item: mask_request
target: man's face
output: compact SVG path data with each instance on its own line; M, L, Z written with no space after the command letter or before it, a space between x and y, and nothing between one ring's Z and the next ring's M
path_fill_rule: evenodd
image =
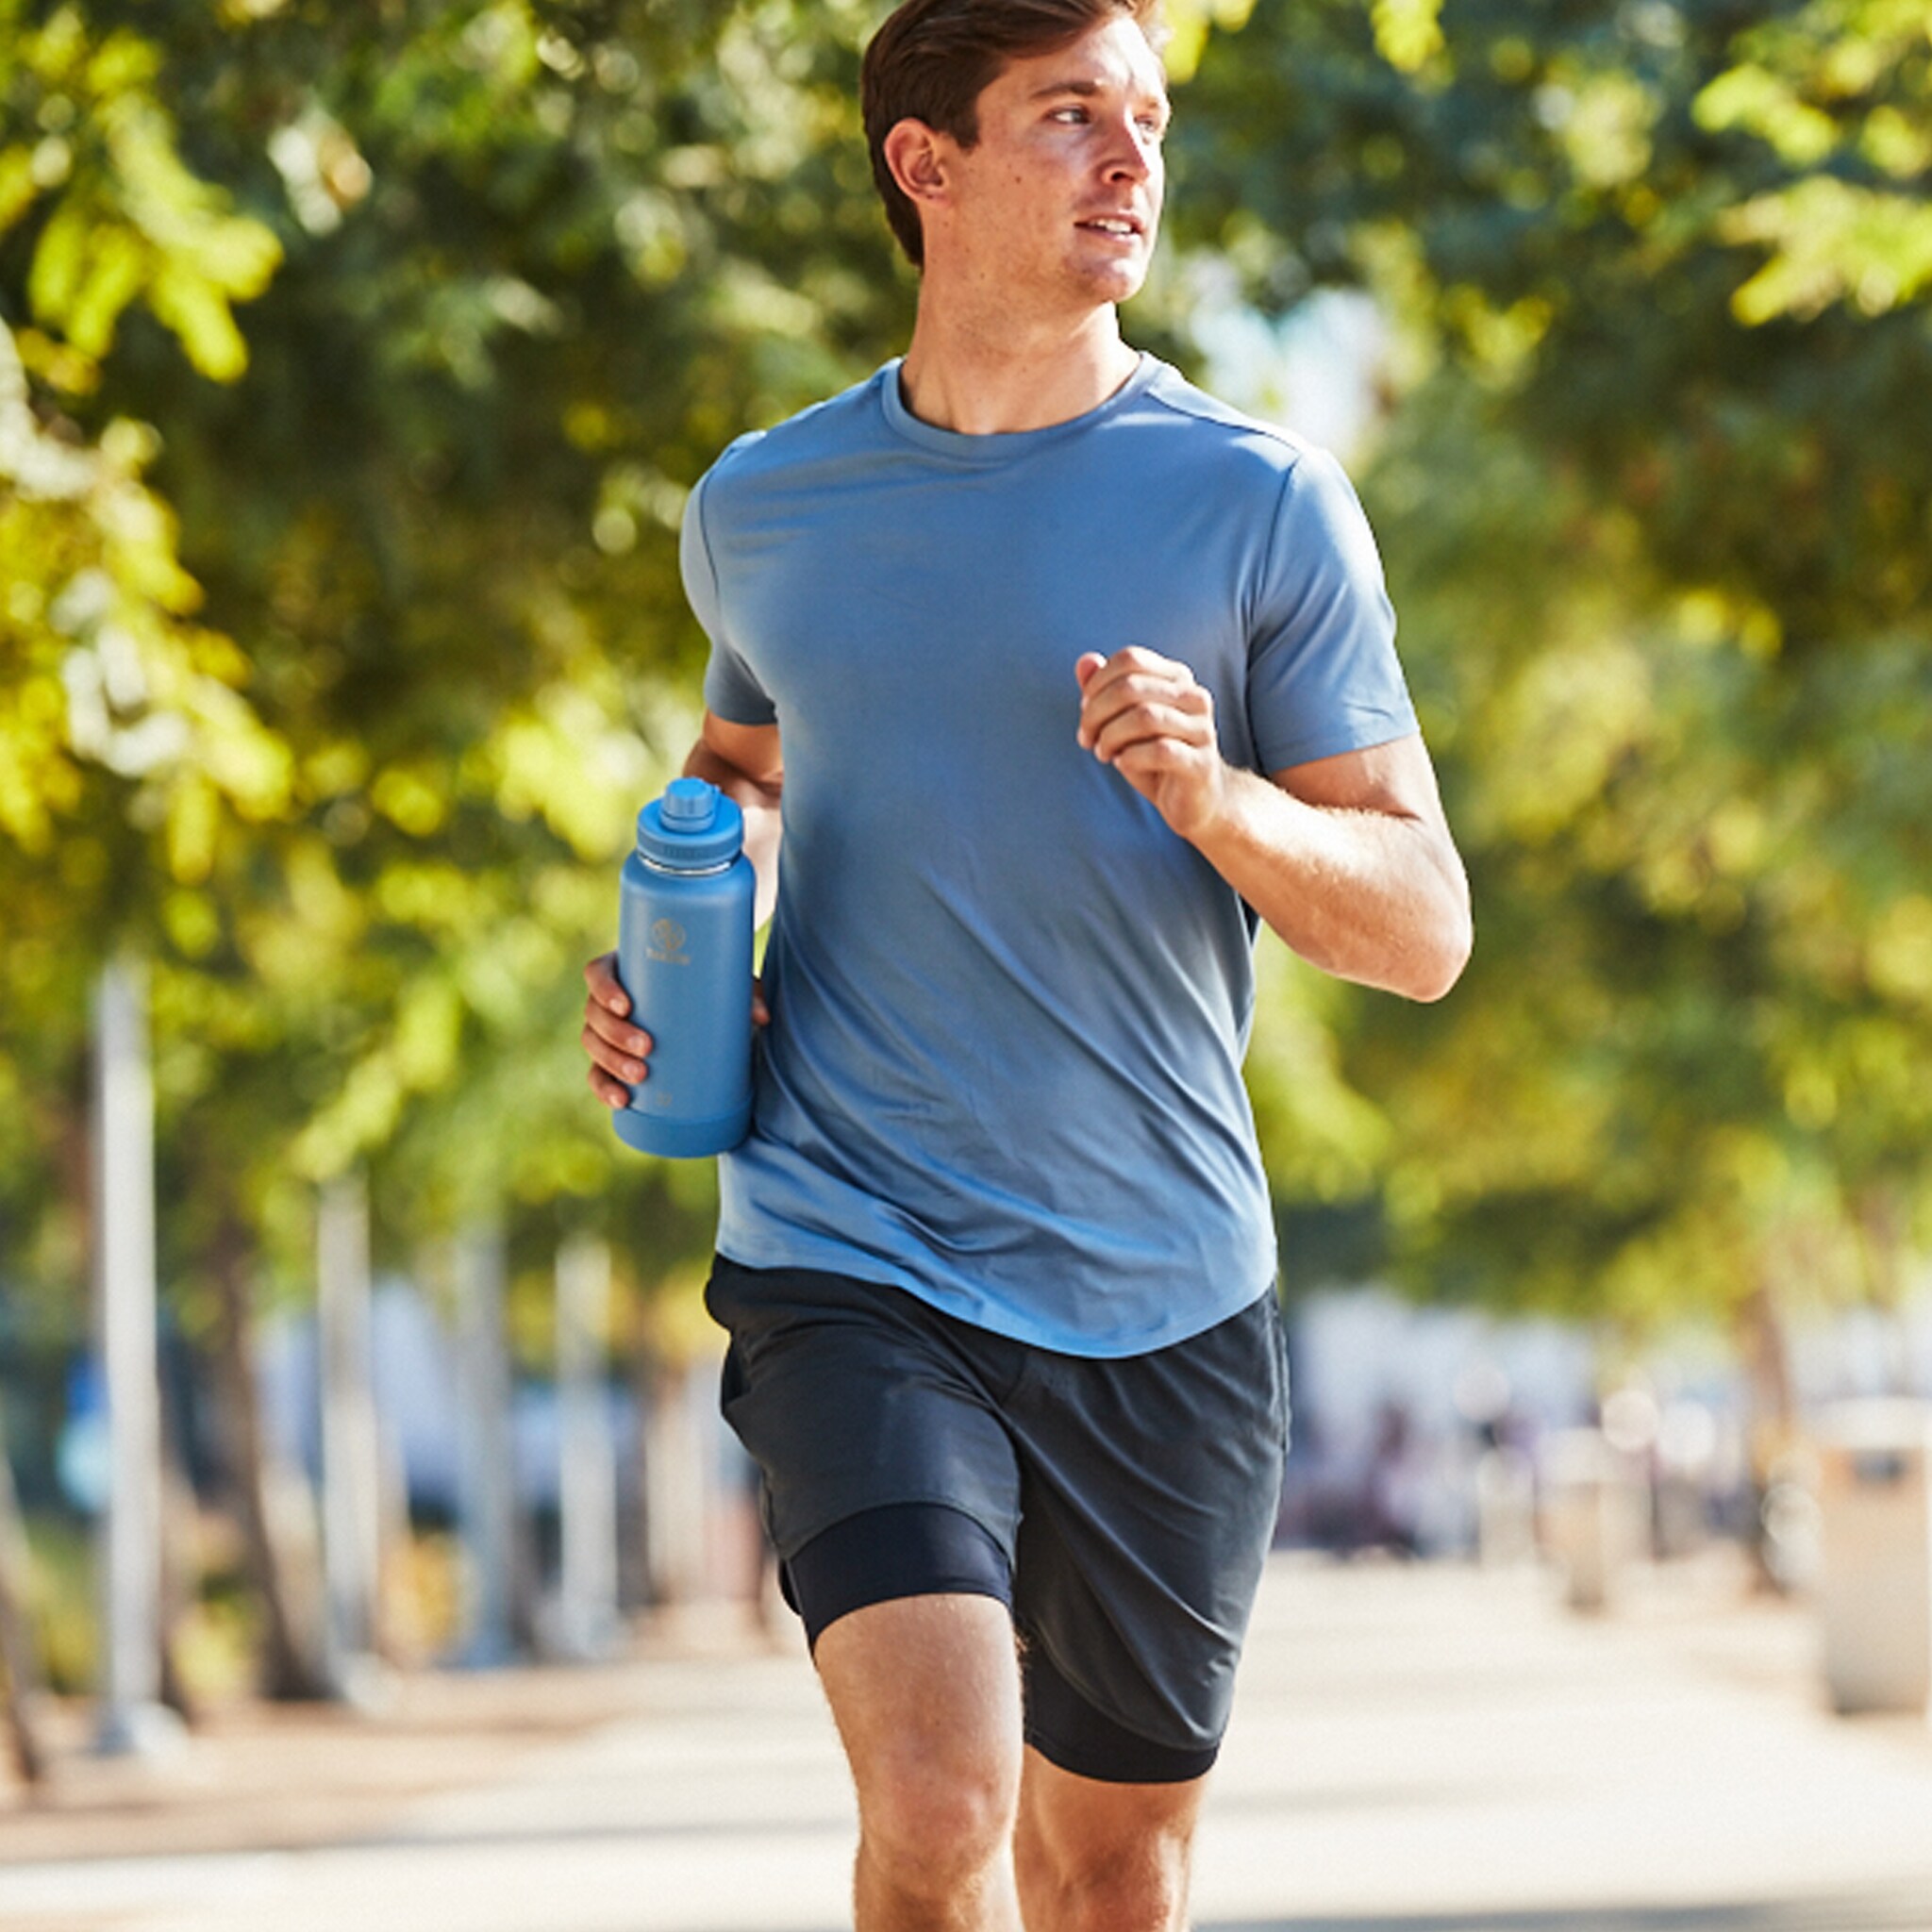
M1130 298L1145 281L1165 192L1161 145L1171 113L1161 67L1139 25L1123 14L1094 28L1065 49L1014 60L982 92L977 103L979 141L955 157L954 234L974 274L993 281L1019 305L1042 301L1090 307Z

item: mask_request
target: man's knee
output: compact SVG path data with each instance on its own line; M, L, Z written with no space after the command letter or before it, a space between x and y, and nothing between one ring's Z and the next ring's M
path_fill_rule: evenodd
M1023 1825L1015 1844L1021 1892L1044 1922L1064 1932L1180 1932L1184 1925L1190 1876L1190 1841L1184 1837L1154 1833L1137 1841L1106 1847L1088 1847L1074 1857L1048 1847Z
M1204 1781L1178 1786L1112 1786L1072 1776L1029 1753L1024 1799L1015 1840L1017 1876L1030 1913L1062 1932L1180 1932L1185 1925L1193 1837Z
M1017 1769L996 1753L966 1751L922 1738L910 1738L876 1755L858 1776L862 1843L866 1854L904 1890L942 1895L1005 1857L1012 1834L1017 1805Z
M859 1807L863 1859L901 1890L939 1895L1006 1857L1018 1805L1022 1757L1018 1675L1009 1624L1003 1606L983 1598L927 1597L873 1606L830 1625L821 1639L816 1657L853 1771Z

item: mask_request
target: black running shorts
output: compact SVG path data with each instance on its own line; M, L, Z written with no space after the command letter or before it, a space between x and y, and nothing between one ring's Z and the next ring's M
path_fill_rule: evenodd
M730 1335L723 1386L724 1415L762 1472L762 1508L789 1595L812 1637L848 1610L903 1596L960 1591L1006 1601L1023 1640L1027 1740L1066 1771L1115 1782L1175 1782L1202 1774L1213 1762L1225 1725L1239 1652L1276 1515L1288 1429L1287 1361L1274 1293L1198 1336L1144 1356L1101 1360L1044 1351L961 1323L900 1290L809 1270L752 1270L718 1257L707 1304Z

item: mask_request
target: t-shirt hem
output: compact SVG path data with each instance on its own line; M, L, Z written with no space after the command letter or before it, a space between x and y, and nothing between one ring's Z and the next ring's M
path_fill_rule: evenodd
M1243 1311L1274 1288L1279 1257L1271 1257L1260 1284L1191 1306L1186 1314L1149 1332L1139 1331L1124 1337L1074 1336L1065 1329L1027 1322L1019 1311L974 1302L868 1252L844 1248L833 1241L775 1242L720 1237L716 1252L726 1260L748 1269L793 1268L842 1274L849 1279L903 1291L941 1313L973 1327L1044 1352L1091 1360L1116 1360L1152 1354L1189 1341Z
M764 727L777 723L777 708L768 703L762 707L749 702L741 703L733 699L722 699L708 690L704 694L707 708L722 722L748 727Z
M1391 713L1344 725L1324 733L1296 741L1284 747L1269 746L1257 747L1257 756L1261 771L1271 773L1352 752L1370 750L1418 734L1421 725L1412 714L1406 717Z

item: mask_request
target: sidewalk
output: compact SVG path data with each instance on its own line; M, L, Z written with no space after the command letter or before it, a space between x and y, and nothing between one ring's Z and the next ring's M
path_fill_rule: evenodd
M1332 1567L1283 1557L1271 1570L1199 1851L1194 1916L1203 1932L1932 1932L1932 1729L1916 1720L1836 1721L1821 1707L1804 1611L1743 1599L1733 1574L1705 1568L1657 1573L1613 1619L1586 1623L1557 1609L1547 1578L1448 1568ZM844 1924L852 1819L835 1742L801 1650L767 1651L725 1623L608 1668L411 1682L394 1712L374 1722L313 1712L259 1714L219 1730L174 1772L72 1764L51 1806L36 1813L0 1798L0 1928L20 1932L833 1932Z

